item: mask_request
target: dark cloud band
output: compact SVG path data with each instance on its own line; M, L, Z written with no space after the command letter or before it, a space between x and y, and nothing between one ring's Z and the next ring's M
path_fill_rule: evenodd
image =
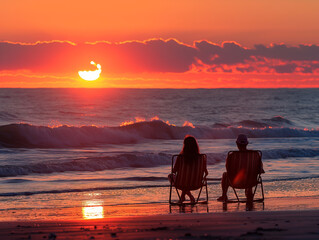
M262 45L257 45L252 48L246 48L235 42L226 42L221 45L214 44L208 41L197 41L192 45L188 45L180 42L174 39L165 40L161 39L152 39L145 41L129 41L121 43L98 42L94 43L76 44L65 41L39 42L35 44L30 44L6 42L0 42L0 70L29 70L33 72L50 73L72 73L88 65L89 61L93 60L101 64L104 71L112 73L118 73L165 72L173 72L180 73L189 71L191 69L200 71L233 73L262 72L274 72L280 74L298 73L303 74L308 74L318 70L319 66L319 45L308 45L290 46L283 44L266 46Z

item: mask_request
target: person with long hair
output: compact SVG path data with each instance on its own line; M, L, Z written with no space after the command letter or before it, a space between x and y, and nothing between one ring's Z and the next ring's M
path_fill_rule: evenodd
M198 182L192 182L196 179L201 179L201 177L198 178L198 174L204 173L203 179L209 174L206 167L207 163L206 162L206 157L204 160L204 164L200 164L201 157L198 144L196 140L193 136L186 135L184 139L183 147L174 165L172 173L174 178L173 180L176 187L183 191L182 192L180 200L180 203L184 202L186 194L190 199L190 203L195 203L195 199L190 190L198 189ZM199 171L195 172L195 169L199 169L198 164L203 168L201 172Z

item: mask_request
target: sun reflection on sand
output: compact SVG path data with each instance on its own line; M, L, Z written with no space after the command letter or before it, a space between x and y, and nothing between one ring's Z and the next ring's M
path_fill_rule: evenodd
M104 218L104 210L101 201L97 201L91 200L85 202L83 208L82 206L82 211L83 219L97 219Z

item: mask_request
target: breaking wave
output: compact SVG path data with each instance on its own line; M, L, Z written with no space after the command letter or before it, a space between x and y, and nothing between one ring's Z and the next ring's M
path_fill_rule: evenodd
M183 139L186 134L190 134L199 139L233 139L240 133L244 133L250 138L270 138L293 137L319 137L319 129L309 129L297 128L288 120L281 117L274 118L257 121L248 120L230 124L224 123L217 123L211 126L175 126L160 120L139 122L127 125L115 127L106 127L84 126L80 127L63 125L58 127L37 126L23 123L6 125L0 126L0 146L8 148L64 148L97 146L105 144L119 144L136 143L144 141L148 139L163 139L167 140L174 139Z
M125 168L148 168L166 165L171 165L171 154L165 153L151 153L133 152L131 153L124 153L116 154L100 157L85 157L74 159L55 161L51 161L36 163L26 163L18 165L6 165L0 166L0 177L9 177L25 175L57 173L62 172L78 172L89 171L93 172L98 171ZM315 157L319 156L319 149L293 148L295 149L268 149L263 151L263 161L267 161L269 159L281 159L297 157ZM207 153L208 165L213 165L225 161L228 152L221 152L219 153ZM20 183L18 178L16 181L11 183Z
M88 157L70 160L58 161L53 162L51 161L47 162L35 163L27 163L23 165L8 165L0 166L0 177L7 177L23 175L38 174L44 174L57 172L78 171L100 171L109 169L124 168L141 168L154 167L162 165L171 165L171 155L162 153L157 154L149 153L123 153L118 155L99 157ZM213 164L217 162L221 161L225 158L226 154L222 153L212 153L208 155L208 164Z

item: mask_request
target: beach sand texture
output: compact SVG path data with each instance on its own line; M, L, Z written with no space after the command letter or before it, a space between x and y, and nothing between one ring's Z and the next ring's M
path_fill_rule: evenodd
M313 211L279 211L220 213L198 214L178 214L113 218L107 218L99 220L57 221L40 221L4 222L0 224L1 239L318 239L319 235L319 210Z

